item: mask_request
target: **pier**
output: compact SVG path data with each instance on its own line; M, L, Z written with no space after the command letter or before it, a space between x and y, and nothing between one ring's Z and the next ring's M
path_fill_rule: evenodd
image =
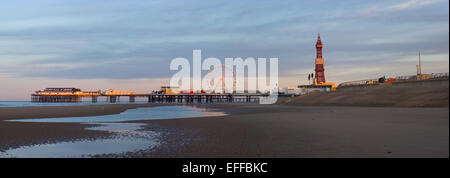
M95 93L91 94L31 94L31 102L51 102L55 103L60 102L81 102L83 98L91 98L91 103L96 103L99 97L106 97L106 101L110 103L115 103L120 102L120 98L126 98L130 103L134 103L136 100L136 98L146 98L149 103L202 103L225 102L259 102L260 97L266 95L262 94L208 94L204 93L200 94L126 94L118 95L96 94Z

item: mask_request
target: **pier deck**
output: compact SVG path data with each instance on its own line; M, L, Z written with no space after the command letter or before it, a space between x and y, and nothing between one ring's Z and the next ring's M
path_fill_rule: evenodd
M259 102L259 98L267 95L261 94L207 94L201 93L203 94L122 94L116 95L94 94L89 95L67 94L56 95L48 94L31 94L31 102L80 102L82 98L91 98L92 103L96 103L99 97L106 97L106 100L111 103L115 103L120 101L120 97L127 97L130 103L135 102L137 97L146 98L149 103L201 103L224 102Z

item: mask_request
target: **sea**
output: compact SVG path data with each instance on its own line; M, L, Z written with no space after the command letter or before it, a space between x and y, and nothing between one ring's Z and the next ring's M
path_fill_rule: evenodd
M39 106L37 107L44 106L74 106L91 105L95 105L114 104L141 104L148 103L147 100L137 100L133 103L131 103L127 100L123 100L115 103L111 103L106 101L99 101L95 103L93 103L90 101L85 101L70 103L43 103L27 101L0 101L0 108L5 107L32 107Z

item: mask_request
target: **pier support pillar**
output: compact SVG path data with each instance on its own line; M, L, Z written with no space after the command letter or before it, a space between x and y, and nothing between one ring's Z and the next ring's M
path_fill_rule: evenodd
M117 96L109 96L109 102L112 103L116 103L117 101Z
M92 103L97 103L98 99L98 97L96 96L92 96L91 100L92 98Z

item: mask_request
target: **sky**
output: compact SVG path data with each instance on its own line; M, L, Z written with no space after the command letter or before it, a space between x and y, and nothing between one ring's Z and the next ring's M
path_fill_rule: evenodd
M85 90L92 90L113 88L143 92L149 92L169 83L169 79L176 72L168 70L171 60L177 57L192 59L192 49L202 49L202 58L215 57L221 59L228 57L275 57L279 58L279 77L280 87L291 87L307 83L307 74L314 71L315 43L319 32L324 46L325 74L327 81L337 83L354 80L377 78L383 76L413 75L416 71L418 52L422 53L423 73L449 72L449 0L317 0L313 1L269 0L192 0L188 1L160 0L145 1L137 0L39 0L20 0L10 1L0 0L0 100L28 100L31 92L48 87L76 87Z

